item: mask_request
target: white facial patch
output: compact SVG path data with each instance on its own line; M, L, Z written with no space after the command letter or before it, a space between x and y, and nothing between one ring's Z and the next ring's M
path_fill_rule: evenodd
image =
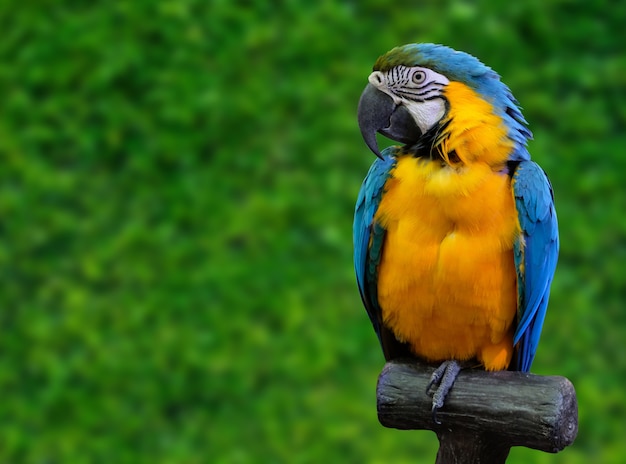
M444 99L437 98L437 99L421 103L410 102L405 105L415 119L417 125L424 134L427 131L440 121L445 114L446 110Z
M427 68L397 66L386 72L374 71L369 77L369 82L380 90L388 95L393 99L395 104L405 106L412 115L421 131L425 132L432 127L446 114L446 103L442 94L443 88L450 82L445 76Z

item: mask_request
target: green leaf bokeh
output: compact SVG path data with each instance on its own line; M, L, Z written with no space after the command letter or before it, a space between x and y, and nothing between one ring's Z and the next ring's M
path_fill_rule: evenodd
M375 419L375 381L384 361L357 292L352 272L351 225L354 200L372 157L362 141L355 120L355 106L375 58L394 46L410 42L439 42L472 53L499 72L523 106L535 136L529 150L554 181L563 248L534 372L568 376L579 395L580 429L576 443L558 456L514 448L509 463L621 463L626 452L625 343L626 175L626 57L623 46L626 5L576 0L501 2L495 0L427 2L186 1L66 2L5 2L0 8L0 83L2 116L0 120L0 267L2 274L0 356L0 463L201 463L434 462L437 443L432 433L385 430Z

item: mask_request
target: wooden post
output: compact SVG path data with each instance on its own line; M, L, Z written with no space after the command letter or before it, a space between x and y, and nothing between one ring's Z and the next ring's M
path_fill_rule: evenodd
M440 443L436 464L500 464L505 462L512 446L522 446L553 453L559 452L574 441L578 426L577 402L574 388L570 381L564 377L536 375L511 371L491 372L470 369L462 370L437 415L442 425L438 425L432 420L431 407L431 397L424 393L434 368L413 360L400 360L387 363L379 377L377 389L377 404L379 420L383 426L406 430L431 430L436 433Z

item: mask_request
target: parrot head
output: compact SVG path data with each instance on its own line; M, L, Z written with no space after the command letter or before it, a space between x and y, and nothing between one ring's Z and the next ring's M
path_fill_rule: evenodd
M529 159L525 147L526 141L532 137L515 99L506 85L501 82L498 74L471 55L441 45L431 44L410 44L395 48L378 58L368 79L368 84L362 94L358 106L358 120L361 132L367 145L374 154L382 158L376 139L376 132L403 144L410 150L426 141L433 148L446 134L446 128L452 121L450 109L454 105L464 105L465 97L451 101L449 89L452 83L459 83L488 104L491 112L498 118L513 146L509 159L514 160Z

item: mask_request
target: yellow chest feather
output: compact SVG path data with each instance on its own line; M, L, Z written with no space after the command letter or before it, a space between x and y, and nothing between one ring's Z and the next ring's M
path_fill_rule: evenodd
M486 163L478 162L452 167L439 161L401 156L385 187L385 192L375 218L387 231L378 272L378 297L385 325L389 326L399 340L408 342L415 354L433 361L452 359L463 360L476 357L488 369L505 369L511 359L513 323L517 306L516 276L513 255L513 243L519 230L509 176L495 171Z

